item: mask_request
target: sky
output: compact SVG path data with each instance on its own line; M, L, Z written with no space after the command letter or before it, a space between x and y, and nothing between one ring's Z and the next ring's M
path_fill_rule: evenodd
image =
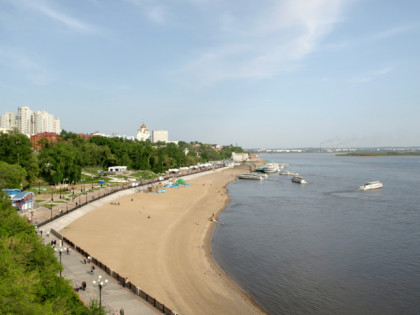
M41 0L0 0L0 114L16 111L18 106L28 106L33 110L44 110L61 119L61 129L81 133L96 132L134 136L143 121L150 130L168 129L170 140L194 141L224 145L231 144L249 148L420 146L420 1L414 0L134 0L79 0L63 1Z

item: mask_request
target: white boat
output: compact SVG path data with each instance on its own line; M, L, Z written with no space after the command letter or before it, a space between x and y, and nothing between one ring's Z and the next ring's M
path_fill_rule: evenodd
M279 171L279 165L276 163L268 163L264 166L263 171L265 173L274 173Z
M289 163L281 163L280 165L279 163L279 168L280 170L289 166Z
M267 175L265 174L253 172L249 172L251 173L245 173L238 175L238 178L241 179L261 180L267 178Z
M361 186L360 185L360 190L366 191L367 190L378 189L383 187L383 184L379 181L371 181L366 183Z
M288 176L298 176L299 174L297 172L285 171L280 171L279 175Z
M295 176L292 178L292 182L298 183L301 184L305 184L307 183L306 180L299 176Z

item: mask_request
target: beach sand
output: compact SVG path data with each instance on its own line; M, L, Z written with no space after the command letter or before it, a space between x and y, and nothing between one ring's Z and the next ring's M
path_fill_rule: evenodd
M223 272L215 263L210 251L211 236L216 223L209 220L212 215L224 209L229 201L226 185L235 179L237 174L244 172L244 168L229 168L222 171L201 176L188 181L190 186L166 189L167 193L139 193L128 195L116 200L120 205L107 204L88 214L60 231L63 235L123 276L127 276L130 281L177 313L184 314L264 314L261 308L234 283Z

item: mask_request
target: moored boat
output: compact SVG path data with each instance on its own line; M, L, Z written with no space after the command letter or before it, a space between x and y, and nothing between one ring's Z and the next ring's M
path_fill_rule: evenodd
M266 176L268 175L259 173L253 172L249 172L251 173L245 173L238 175L238 178L241 179L261 180L262 180L268 177Z
M296 172L286 171L280 171L279 175L288 176L298 176L300 175Z
M368 182L360 186L360 190L366 191L367 190L378 189L383 187L383 184L379 181L370 181L372 182Z
M301 184L305 184L307 183L306 180L299 176L295 176L290 180L293 182Z
M274 173L279 171L279 165L276 163L267 163L264 167L263 172L266 173Z

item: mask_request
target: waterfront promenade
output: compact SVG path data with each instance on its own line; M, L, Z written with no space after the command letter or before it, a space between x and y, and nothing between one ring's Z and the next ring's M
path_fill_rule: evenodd
M156 314L160 313L145 301L132 293L127 289L123 288L117 281L98 268L92 273L90 272L91 268L91 264L84 264L82 256L73 249L68 255L64 250L61 259L63 270L61 276L71 281L73 288L80 287L83 281L87 283L86 291L79 290L78 293L82 301L88 304L90 300L94 299L99 300L99 288L93 286L93 280L97 281L100 274L103 279L108 279L108 285L103 288L101 292L102 298L102 304L112 315L117 310L124 309L124 314L137 314L141 315ZM59 240L52 234L48 237L43 232L43 239L45 244L49 244L54 238L59 245ZM56 252L57 259L59 259L59 253ZM65 243L62 246L66 247L69 245ZM60 248L57 244L56 248Z
M79 291L79 295L86 304L92 299L99 299L99 289L93 286L92 281L98 279L98 275L101 274L103 278L109 279L109 285L102 289L102 304L110 311L119 310L122 306L127 314L155 314L160 312L144 300L134 294L128 288L123 288L119 282L108 275L104 271L97 267L93 275L89 264L83 264L83 258L74 248L69 255L64 252L61 258L64 270L62 273L63 277L71 280L73 287L80 286L82 281L86 281L87 285L86 291ZM63 215L48 223L38 228L43 231L44 242L48 243L56 237L51 233L46 238L46 232L53 230L58 232L63 229L68 225L94 210L112 202L112 201L131 194L140 193L146 190L146 187L137 187L121 190L86 204L73 211ZM183 176L187 180L206 174L220 171L224 168ZM58 260L60 255L56 253ZM63 246L69 246L64 243ZM116 269L115 272L120 272Z

